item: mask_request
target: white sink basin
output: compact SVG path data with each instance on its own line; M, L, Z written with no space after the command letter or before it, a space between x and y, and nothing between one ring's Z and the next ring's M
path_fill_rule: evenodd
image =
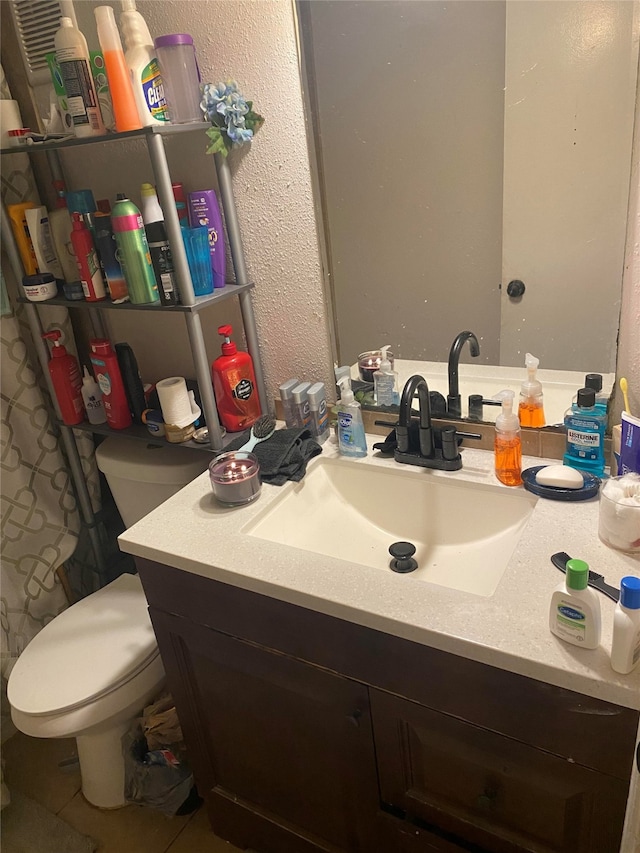
M348 561L391 573L388 546L397 541L409 541L415 545L418 568L407 577L487 597L494 593L537 500L528 493L456 479L455 474L434 477L433 472L408 466L398 469L335 459L320 459L312 463L302 483L285 486L283 493L244 528L244 532L255 537ZM399 583L405 575L397 575Z

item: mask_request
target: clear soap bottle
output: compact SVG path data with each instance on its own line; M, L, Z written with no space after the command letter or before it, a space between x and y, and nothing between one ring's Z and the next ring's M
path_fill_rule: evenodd
M391 364L386 355L387 346L382 349L383 357L378 370L373 373L374 387L374 398L376 406L393 406L399 402L397 390L398 380L398 374L391 369Z
M355 400L348 375L339 380L341 395L338 404L338 431L339 451L341 455L357 458L365 457L367 453L366 439L360 404Z
M522 484L521 472L522 468L521 432L519 419L513 408L515 393L509 390L501 391L497 397L502 400L502 409L496 420L494 445L495 461L495 473L500 482L508 486L518 486Z
M518 414L521 426L533 428L539 428L545 426L546 421L544 411L542 386L536 376L540 360L530 353L526 353L525 364L527 371L527 379L521 384L520 398Z

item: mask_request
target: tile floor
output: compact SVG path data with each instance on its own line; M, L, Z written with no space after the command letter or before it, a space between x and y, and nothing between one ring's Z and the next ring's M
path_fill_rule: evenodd
M80 832L97 840L99 853L242 853L238 849L213 835L203 808L190 816L168 818L155 810L134 805L111 811L96 809L85 801L80 791L80 776L77 765L62 770L58 763L75 755L75 741L31 738L18 732L3 744L4 777L10 791L15 789L38 802Z

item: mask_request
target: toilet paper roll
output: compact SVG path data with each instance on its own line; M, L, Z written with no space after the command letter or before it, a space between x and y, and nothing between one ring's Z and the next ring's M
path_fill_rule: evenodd
M164 421L168 424L180 427L184 427L198 419L201 413L200 409L195 402L193 392L188 391L184 377L171 377L159 381L156 386Z
M2 99L0 102L0 147L4 148L12 146L8 135L8 131L18 129L23 127L18 102L14 100L8 100Z

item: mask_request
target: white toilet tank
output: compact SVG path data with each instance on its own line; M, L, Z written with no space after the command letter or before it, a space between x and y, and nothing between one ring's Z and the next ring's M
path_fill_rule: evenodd
M130 527L206 470L211 457L207 452L184 448L152 445L118 436L113 436L106 439L96 450L96 459L98 467L105 476L124 524Z

